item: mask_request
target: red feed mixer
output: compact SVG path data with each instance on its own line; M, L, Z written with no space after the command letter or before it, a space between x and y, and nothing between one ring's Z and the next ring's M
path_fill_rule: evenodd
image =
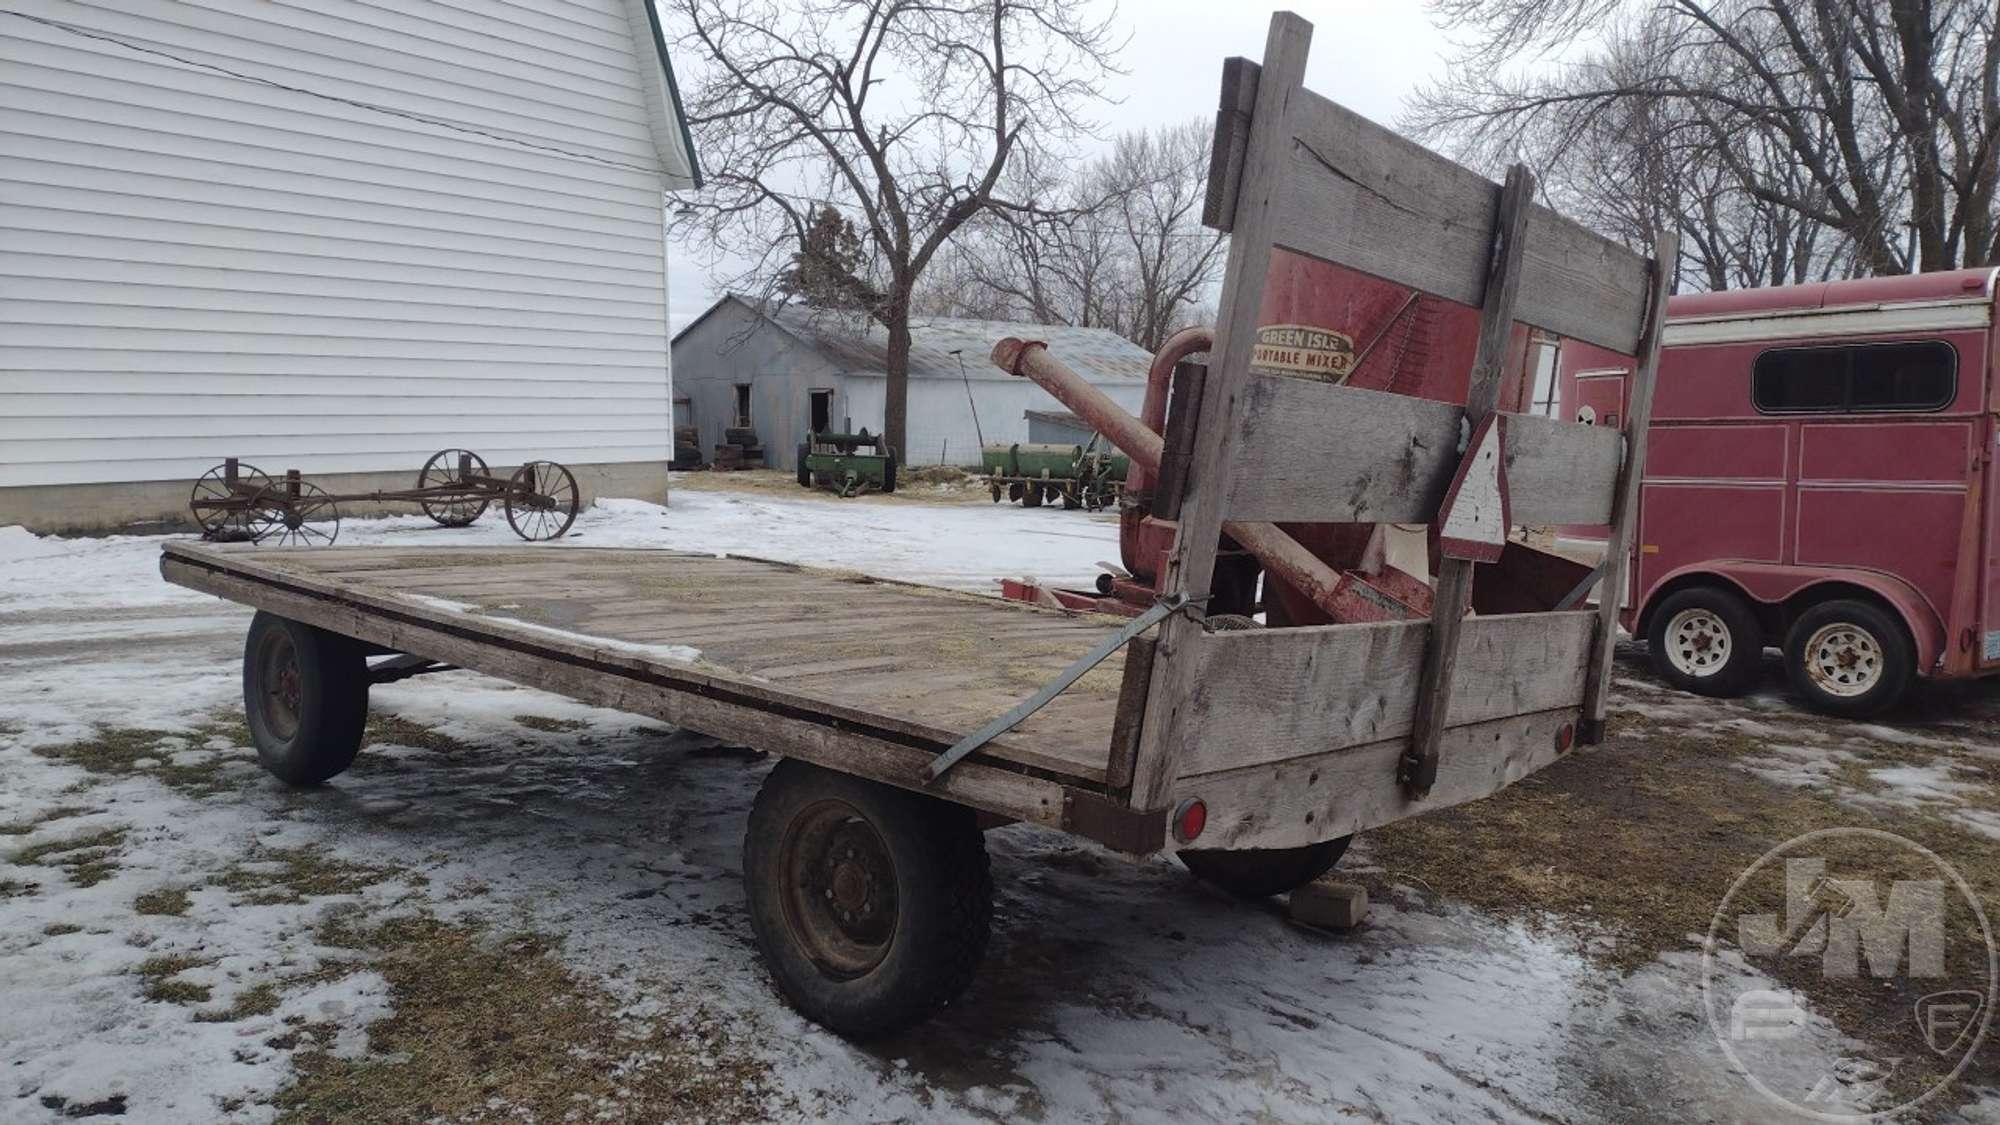
M1477 310L1350 270L1280 250L1275 252L1252 366L1256 371L1457 403L1465 401L1477 331ZM1212 345L1212 330L1192 327L1171 336L1152 362L1140 418L1135 418L1034 341L1002 340L991 355L996 366L1037 383L1133 459L1121 514L1121 560L1130 577L1104 576L1095 592L1047 588L1029 581L1003 580L1008 597L1091 611L1135 615L1155 602L1177 530L1178 479L1161 488L1171 400L1175 414L1199 398L1199 388L1174 386L1178 365ZM1264 613L1270 626L1411 619L1430 616L1433 593L1424 578L1388 562L1388 527L1380 524L1273 524L1234 522L1225 525L1227 547L1216 568L1210 615ZM1528 334L1517 328L1501 410L1518 410L1525 400L1521 378ZM1537 586L1547 589L1581 575L1566 572ZM1267 575L1262 603L1256 594L1259 571Z

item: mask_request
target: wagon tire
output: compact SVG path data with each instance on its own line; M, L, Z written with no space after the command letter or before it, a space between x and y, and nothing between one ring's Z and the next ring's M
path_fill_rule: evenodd
M367 715L369 683L363 646L352 639L262 611L255 614L246 640L243 673L246 719L260 764L274 776L292 786L315 786L343 772L352 764L361 745Z
M797 481L801 487L811 489L814 483L813 475L808 462L810 447L809 443L801 443L797 449Z
M761 955L785 999L805 1017L843 1036L860 1040L889 1034L919 1023L959 997L975 976L989 942L993 889L983 837L970 808L793 760L784 760L771 771L754 802L745 836L744 869L752 926Z
M898 461L895 453L887 453L884 459L884 470L882 492L887 493L895 493L897 486L897 477Z
M1902 623L1893 614L1867 601L1839 599L1814 605L1799 616L1787 634L1784 651L1787 674L1796 693L1812 708L1826 714L1848 717L1863 717L1879 713L1903 699L1915 677L1914 647Z
M1348 836L1300 847L1269 849L1217 850L1182 850L1177 857L1196 877L1238 898L1256 900L1288 892L1313 881L1331 870L1348 848L1353 837Z
M1760 673L1765 637L1755 614L1745 599L1726 589L1704 585L1671 593L1652 613L1647 639L1649 660L1657 674L1671 686L1684 691L1711 697L1738 697L1754 687Z

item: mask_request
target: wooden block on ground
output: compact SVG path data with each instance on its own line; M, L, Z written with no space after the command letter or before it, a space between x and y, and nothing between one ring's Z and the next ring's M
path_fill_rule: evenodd
M1349 930L1358 927L1365 918L1368 910L1367 888L1358 884L1314 882L1298 888L1291 893L1288 908L1290 916L1294 921L1307 925L1334 930Z

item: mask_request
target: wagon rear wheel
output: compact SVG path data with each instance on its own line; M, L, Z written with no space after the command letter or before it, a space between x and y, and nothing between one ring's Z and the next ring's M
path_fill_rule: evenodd
M476 521L490 506L490 497L482 494L473 494L474 485L468 476L487 477L490 469L480 456L470 450L446 449L435 454L423 465L417 481L417 489L423 490L448 486L464 490L464 494L451 499L418 500L425 514L441 525L448 527L465 527Z
M357 641L260 610L254 617L244 646L243 685L247 724L261 765L280 780L295 786L315 786L346 770L357 755L365 726L369 688L364 651Z
M522 465L511 477L503 502L504 511L509 525L523 540L534 541L554 539L566 533L574 521L579 507L580 493L573 476L566 467L551 461L534 461Z
M1178 853L1178 859L1197 877L1239 898L1259 899L1291 891L1318 878L1334 867L1353 839L1349 836L1301 847L1273 849L1217 850L1185 850Z
M975 974L989 939L992 891L987 857L974 812L962 806L788 759L776 765L757 796L745 835L744 864L752 925L763 958L782 994L801 1014L837 1033L857 1039L887 1034L920 1022L961 995Z

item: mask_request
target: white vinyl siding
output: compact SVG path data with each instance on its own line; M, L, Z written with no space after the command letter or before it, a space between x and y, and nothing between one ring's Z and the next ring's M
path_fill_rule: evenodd
M659 60L626 0L104 0L12 0L7 9L71 26L85 35L0 13L0 487L193 478L228 455L274 472L414 471L432 451L471 447L497 467L539 457L580 464L667 460L672 450L657 95Z

